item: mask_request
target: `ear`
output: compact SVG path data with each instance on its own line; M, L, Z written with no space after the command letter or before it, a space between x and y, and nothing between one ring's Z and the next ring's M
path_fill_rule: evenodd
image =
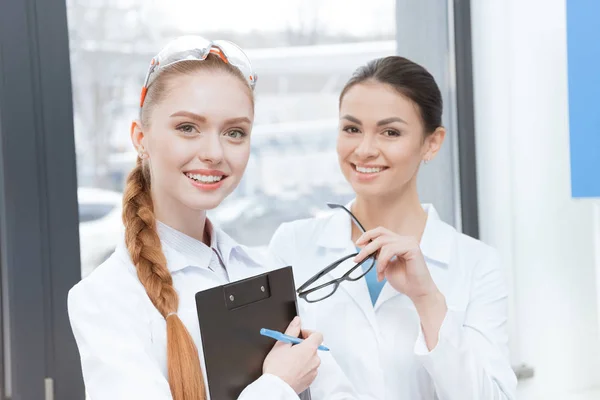
M446 131L444 127L438 127L435 131L426 138L423 147L425 151L423 157L423 161L430 161L435 158L441 147L445 139Z
M131 140L134 147L140 156L140 158L143 154L147 154L147 146L145 146L146 139L145 136L144 131L142 127L141 121L137 120L133 120L131 125L130 134Z

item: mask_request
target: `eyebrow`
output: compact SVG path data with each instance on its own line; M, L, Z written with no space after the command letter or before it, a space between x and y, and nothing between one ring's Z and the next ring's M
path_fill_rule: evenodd
M206 118L200 115L191 112L185 111L179 111L172 114L171 113L171 117L184 117L189 118L203 122L206 122Z
M390 118L384 119L379 121L377 124L377 126L381 126L390 124L393 122L398 122L403 123L408 125L408 123L404 120L402 118L396 117L392 117Z
M186 111L179 111L172 114L171 113L171 117L184 117L193 119L205 123L207 120L207 118L201 115ZM250 124L253 122L247 117L235 117L237 118L232 118L225 121L225 122L230 124L235 123L240 123L244 122Z
M359 125L362 125L362 122L358 119L350 115L345 115L341 118L357 124Z
M246 117L236 117L238 118L233 118L226 120L226 123L230 124L245 123L250 124L252 123L250 119Z
M398 117L389 117L391 118L384 119L377 122L377 126L382 126L387 125L393 122L398 122L403 123L408 125L408 123L404 120ZM360 125L362 125L362 122L358 119L350 115L345 115L341 118Z

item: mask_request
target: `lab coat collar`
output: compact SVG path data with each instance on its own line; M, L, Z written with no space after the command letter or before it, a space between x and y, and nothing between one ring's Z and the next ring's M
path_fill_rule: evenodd
M424 204L423 207L428 215L426 226L420 244L421 250L426 259L432 260L447 266L450 264L454 239L456 233L456 229L450 225L442 221L432 204Z
M432 204L424 204L423 208L427 213L428 216L424 232L420 244L421 250L426 258L448 266L450 261L452 246L452 239L455 232L454 228L440 220L439 216ZM348 214L341 210L335 210L329 214L322 230L317 239L317 245L329 249L348 249L351 241L351 236L352 222ZM345 206L349 209L352 206L353 200Z
M211 240L211 247L216 249L224 264L232 281L239 275L244 276L240 271L233 271L229 268L231 257L235 257L241 261L245 266L260 268L264 266L259 263L239 244L222 230L211 224L212 231ZM161 241L162 250L167 262L167 266L170 272L174 273L188 267L208 268L208 265L192 265L185 255L175 249L166 243ZM123 237L117 245L116 251L125 255L129 260L130 257Z
M327 249L331 257L331 261L356 252L356 248L351 239L351 234L352 222L350 217L344 210L333 210L327 221L325 221L323 229L317 240L317 245ZM373 327L376 339L380 342L379 330L377 321L366 283L364 278L354 282L350 281L345 281L340 284L338 291L346 292L352 300L363 313L369 324ZM354 264L352 257L343 263L339 268L329 273L332 278L337 278L339 274L335 272L339 270L343 271L347 269L343 264ZM350 209L352 202L345 206Z
M337 209L328 214L323 218L328 218L317 240L317 245L329 249L344 249L348 248L349 241L351 241L352 221L349 215L344 210ZM346 204L346 208L350 209L353 202L352 200L350 203Z

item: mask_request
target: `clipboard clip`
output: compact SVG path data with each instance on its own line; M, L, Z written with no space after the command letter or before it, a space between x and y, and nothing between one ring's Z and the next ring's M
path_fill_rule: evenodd
M261 275L223 286L224 301L228 310L232 310L241 307L269 298L271 295L269 280L267 275Z

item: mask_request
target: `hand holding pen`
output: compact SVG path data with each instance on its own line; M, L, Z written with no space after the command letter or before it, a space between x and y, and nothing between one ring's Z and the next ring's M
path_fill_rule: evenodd
M260 330L260 334L274 339L283 342L291 344L301 344L304 340L297 337L290 336L277 331L272 330L264 328ZM319 345L317 350L326 351L331 351L327 347L323 345Z
M292 387L297 394L301 393L309 387L317 375L317 370L320 365L321 361L318 355L318 349L323 340L323 336L317 332L304 332L310 334L299 344L292 346L292 344L281 341L277 341L263 363L263 373L277 376ZM301 322L299 317L295 317L286 330L285 335L297 338L301 332Z

